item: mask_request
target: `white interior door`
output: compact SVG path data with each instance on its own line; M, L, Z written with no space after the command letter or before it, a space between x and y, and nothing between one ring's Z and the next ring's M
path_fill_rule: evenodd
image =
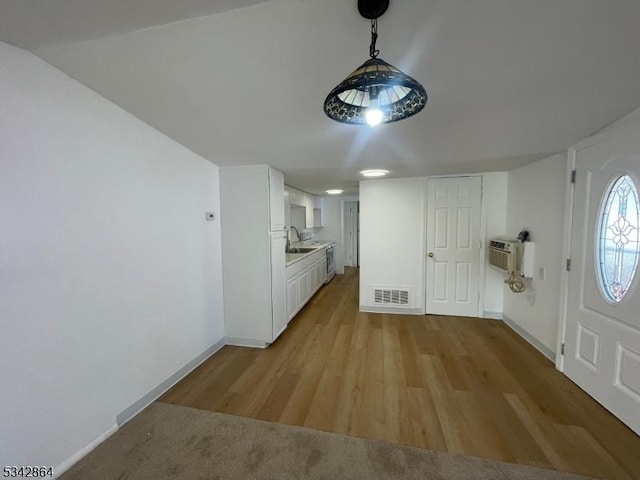
M479 299L480 231L482 177L428 178L427 185L427 242L426 287L426 313L463 316L478 316Z
M564 373L635 431L640 434L640 293L638 286L640 274L634 276L638 255L639 223L637 190L640 177L640 137L635 133L616 138L576 152L576 177L571 235L571 269L569 273L565 341Z
M347 266L358 266L358 255L359 240L358 242L359 229L358 208L359 206L357 201L346 201L344 204L344 231L345 259L344 264Z

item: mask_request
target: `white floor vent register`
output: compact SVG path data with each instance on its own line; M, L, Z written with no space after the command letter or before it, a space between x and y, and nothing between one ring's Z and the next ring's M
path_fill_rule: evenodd
M376 288L373 290L374 298L374 303L380 305L409 305L409 291L400 289L388 289Z

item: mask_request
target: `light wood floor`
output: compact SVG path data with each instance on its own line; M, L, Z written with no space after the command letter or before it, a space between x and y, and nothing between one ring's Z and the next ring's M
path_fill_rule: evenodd
M351 269L320 290L277 341L265 350L225 346L161 398L163 402L398 443L583 474L601 478L640 479L640 438L555 369L554 365L500 321L454 317L371 314L358 312L358 269Z

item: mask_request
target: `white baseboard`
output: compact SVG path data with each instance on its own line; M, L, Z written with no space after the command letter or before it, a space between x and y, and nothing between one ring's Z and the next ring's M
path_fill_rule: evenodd
M251 338L241 337L236 337L226 336L226 344L228 345L244 347L261 348L265 348L270 344L263 340Z
M500 320L504 320L504 314L501 312L487 311L483 311L482 318L493 319Z
M222 338L199 355L141 398L116 416L118 426L122 426L181 380L212 355L222 348L225 344L225 339Z
M503 321L513 330L519 335L523 338L541 353L555 364L556 356L554 352L539 341L507 316L503 314Z
M362 312L373 313L403 314L412 315L424 315L423 309L419 308L407 308L388 306L380 307L382 306L376 306L360 305L358 310Z
M79 450L56 467L54 469L54 473L53 478L55 479L60 477L65 472L95 448L116 432L119 428L117 423L114 424L84 447Z
M195 358L137 401L116 416L116 423L85 446L72 455L55 468L54 473L54 478L57 478L108 438L116 432L119 428L171 388L212 355L222 348L225 344L225 339L222 338Z

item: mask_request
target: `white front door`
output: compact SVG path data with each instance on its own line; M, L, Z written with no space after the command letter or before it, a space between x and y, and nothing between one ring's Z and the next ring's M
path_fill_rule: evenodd
M481 177L429 178L427 184L427 242L426 287L426 313L463 316L478 316L479 293L480 237L481 200Z
M640 177L640 137L636 133L622 136L576 152L576 177L571 235L571 268L569 274L563 372L636 432L640 434L640 302L639 275L634 273L637 261L639 219L637 201L637 190Z

